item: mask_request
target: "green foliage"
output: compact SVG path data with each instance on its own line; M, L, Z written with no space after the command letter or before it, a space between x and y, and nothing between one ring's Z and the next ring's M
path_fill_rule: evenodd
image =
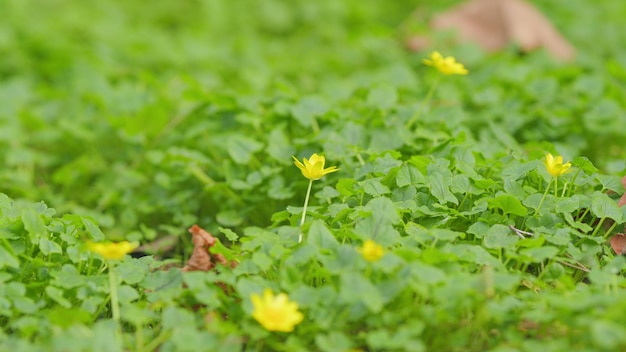
M399 25L414 9L414 2L346 1L195 1L146 3L137 1L90 2L29 0L0 2L0 54L0 294L0 350L121 351L245 350L250 351L434 351L621 350L626 344L625 257L615 255L607 240L626 223L624 209L617 206L626 157L622 143L624 139L626 60L620 26L626 11L623 2L576 0L565 6L538 4L579 50L577 61L556 63L542 51L521 55L512 47L493 54L443 41L437 50L454 56L470 70L469 76L442 76L430 101L424 101L437 73L420 62L428 53L408 53L398 41ZM268 332L253 319L250 295L267 289L288 294L306 318L290 333ZM239 265L206 272L180 272L193 248L186 229L196 222L219 238L212 250ZM175 245L157 256L129 257L111 265L86 250L85 241L128 240L150 244L173 234ZM339 171L314 182L304 225L299 227L307 182L291 159L321 152ZM553 180L540 161L549 152L572 162L572 171ZM380 261L366 261L361 246L370 239L385 248ZM109 271L113 275L122 320L114 320ZM447 1L422 10L428 15L452 2Z

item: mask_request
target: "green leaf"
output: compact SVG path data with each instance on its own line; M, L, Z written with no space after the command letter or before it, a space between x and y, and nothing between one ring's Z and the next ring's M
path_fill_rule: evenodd
M607 194L599 192L595 192L592 196L591 211L596 217L601 218L609 218L619 223L622 222L622 213L617 205L616 201L612 200Z
M40 238L48 238L48 232L45 224L43 220L41 215L37 213L34 209L30 208L24 208L21 215L22 221L27 232L28 232L31 243L38 244Z
M272 266L273 262L273 260L263 252L255 252L252 256L251 260L254 264L258 266L259 269L263 271L267 271Z
M527 209L522 204L519 199L507 194L503 194L492 199L488 199L489 209L498 209L502 210L506 214L512 214L522 216L526 216L528 213Z
M239 237L235 232L228 228L220 227L219 226L219 231L226 236L227 239L232 242L236 242L237 241Z
M379 197L371 200L366 204L365 209L372 213L372 217L378 222L393 224L398 224L401 220L398 213L394 203L390 199L386 197Z
M576 157L571 161L572 165L585 172L585 173L590 175L598 172L599 171L592 163L587 157L582 157L578 156L580 157Z
M142 264L138 261L123 261L115 266L114 270L116 277L121 279L125 283L132 285L136 284L143 281L149 271L148 265Z
M579 199L577 198L562 198L557 200L556 207L556 211L560 213L571 213L578 209L579 209L580 205Z
M0 268L2 268L6 266L9 267L18 268L20 264L20 263L16 257L15 257L8 251L0 245Z
M343 196L350 196L356 193L355 188L355 186L357 183L354 179L350 178L343 178L338 181L336 187L337 191Z
M241 224L243 220L241 213L233 210L223 210L216 215L216 219L218 223L224 226L231 227L235 227Z
M467 233L473 234L477 238L483 238L485 235L489 230L489 225L483 222L475 222L468 228Z
M438 173L433 174L429 175L429 179L432 196L433 194L441 204L445 204L449 202L453 203L458 206L458 201L456 197L450 192L448 183L446 183L445 176Z
M119 302L123 304L125 303L129 303L137 300L140 296L137 290L134 288L130 286L126 285L122 285L117 288L118 292L118 296Z
M352 303L361 302L373 313L377 313L381 311L383 307L383 298L379 290L368 280L362 275L358 273L353 273L349 272L341 275L340 293L339 296L341 300L347 303Z
M607 131L615 131L620 129L626 122L626 117L623 113L619 103L607 97L605 97L597 101L595 101L592 107L585 113L581 119L585 129L589 131L589 133L601 134Z
M419 262L412 262L410 265L410 271L413 278L420 283L428 285L433 285L445 282L448 278L447 274L442 270L434 266L429 265Z
M624 194L625 190L621 182L621 177L619 176L601 175L596 175L596 177L603 187L619 194Z
M82 222L85 227L87 231L91 236L91 239L96 242L101 241L105 239L105 235L93 221L87 218L83 217Z
M506 249L513 248L515 244L519 241L519 237L516 236L506 225L496 224L491 227L483 239L483 245L487 248L492 248L497 249L502 248Z
M314 220L309 228L306 241L309 244L315 245L319 248L323 248L332 249L337 248L339 244L334 235L330 232L322 220Z
M266 149L269 156L280 163L287 165L292 164L291 156L295 154L295 149L290 142L284 130L285 129L284 125L279 125L270 132L267 140L268 144Z
M63 290L53 286L47 286L45 290L48 296L49 297L64 308L69 308L73 305L68 300L63 297Z
M567 223L574 228L581 231L583 233L587 233L592 232L593 228L587 224L579 222L574 220L571 214L567 213L563 215Z
M418 169L411 165L407 164L403 164L399 170L396 177L396 184L398 187L402 187L410 185L425 185L426 179L424 175L420 173Z
M334 331L327 334L319 334L315 336L316 344L321 351L325 352L346 351L350 350L353 346L350 338L343 333L338 331Z
M163 328L170 329L195 328L195 319L193 315L190 311L173 306L169 306L163 310L162 316L162 320Z
M382 86L369 91L368 95L366 100L368 105L384 110L387 110L393 107L396 103L398 98L396 88L389 86Z
M70 289L76 287L84 285L86 281L85 277L80 275L77 270L73 265L64 264L60 271L54 271L50 274L55 278L53 282L57 286L66 289Z
M263 148L263 144L253 139L237 134L229 137L227 143L227 150L229 155L236 163L241 164L248 164L251 159L253 154L259 151Z
M624 334L624 329L622 325L614 323L615 322L604 320L596 320L591 321L590 325L591 335L597 346L607 350L619 349L626 341L626 337Z
M464 233L459 232L447 229L434 228L429 230L429 234L434 237L437 241L453 241L460 237L464 237Z
M40 238L39 243L39 248L44 255L51 255L49 254L55 253L62 254L62 250L61 246L57 243L53 241L49 240L45 238Z
M390 189L386 186L381 183L380 178L374 178L372 179L368 179L359 183L363 188L364 191L371 196L378 197L382 195L391 193Z
M296 120L304 127L308 127L312 126L314 118L322 115L326 113L329 108L326 101L322 98L318 96L310 96L306 97L303 97L297 104L292 107L291 112Z
M481 246L461 244L448 245L450 246L445 247L446 251L457 255L459 259L480 265L489 265L497 268L502 267L502 263L498 259L493 256Z
M559 249L555 247L549 246L542 246L544 247L528 248L524 249L520 251L520 255L521 254L530 258L531 258L531 262L538 263L550 258L554 257L559 253Z

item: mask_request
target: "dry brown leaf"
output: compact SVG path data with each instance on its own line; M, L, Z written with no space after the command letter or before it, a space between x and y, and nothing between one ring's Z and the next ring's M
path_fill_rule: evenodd
M626 254L626 234L622 233L618 233L610 238L610 244L612 248L618 256L619 255ZM626 192L621 196L618 202L618 206L621 207L626 204ZM626 175L621 180L622 185L626 190ZM626 225L625 230L626 232Z
M197 225L194 225L188 229L192 236L192 240L194 247L192 254L185 267L180 270L185 271L208 271L214 268L216 264L212 259L209 249L211 247L215 244L216 239L208 232ZM227 261L220 255L215 254L213 257L218 262L223 264Z
M626 253L626 234L619 233L611 237L610 242L611 246L617 255L621 255Z
M565 40L548 20L531 4L523 0L471 0L457 6L448 11L435 16L431 23L431 27L436 30L456 29L462 41L474 42L486 50L494 51L504 48L510 40L519 45L523 51L527 52L541 47L545 48L550 54L559 59L568 60L574 57L575 52L572 46ZM420 43L413 38L409 38L406 45L410 47Z

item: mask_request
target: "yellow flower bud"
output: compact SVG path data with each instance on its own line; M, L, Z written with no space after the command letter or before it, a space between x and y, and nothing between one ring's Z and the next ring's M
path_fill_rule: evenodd
M325 164L325 157L315 153L308 159L303 157L303 162L300 162L294 155L294 163L301 171L304 177L308 178L310 180L318 180L325 175L340 170L335 166L333 166L328 168L324 168Z
M566 173L572 171L570 170L571 164L570 162L564 164L562 156L554 157L552 154L548 153L543 161L548 173L554 177L558 177Z
M121 259L127 254L133 251L139 244L135 242L121 241L123 242L112 243L100 243L88 242L87 246L91 251L96 253L100 255L106 259Z
M430 59L424 59L423 63L427 65L435 68L442 73L448 75L456 74L459 75L464 75L468 74L468 70L460 63L456 62L455 58L450 56L444 58L439 52L435 51L431 53Z

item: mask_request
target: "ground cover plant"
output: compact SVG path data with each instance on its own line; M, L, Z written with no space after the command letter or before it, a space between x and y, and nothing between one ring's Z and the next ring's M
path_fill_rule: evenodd
M613 1L536 2L578 51L574 62L558 62L542 51L521 55L514 45L501 52L488 54L469 44L459 44L445 35L433 37L432 51L407 52L402 38L405 28L424 32L422 21L455 1L423 5L407 26L407 17L420 4L409 1L183 1L177 2L0 0L0 164L0 350L33 351L531 351L613 351L626 349L626 306L623 232L626 214L619 198L624 194L626 115L626 54L623 50L625 3Z

